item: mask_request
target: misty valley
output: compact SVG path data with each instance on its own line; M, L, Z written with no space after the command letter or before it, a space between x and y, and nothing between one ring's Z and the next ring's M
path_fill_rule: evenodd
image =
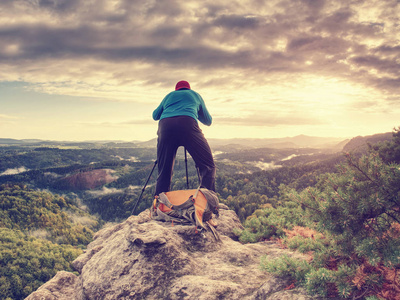
M55 143L48 142L44 144L40 142L28 143L18 145L9 144L1 146L0 175L0 183L21 183L30 188L46 190L50 193L62 195L70 199L75 199L77 206L88 207L88 212L94 215L99 213L101 221L117 221L127 218L131 213L133 203L138 197L156 159L155 147L146 143L144 147L131 143ZM243 194L255 193L271 197L278 196L278 188L281 183L298 187L312 182L301 183L310 171L309 167L293 167L309 162L314 162L315 166L310 167L317 172L332 169L336 163L342 159L340 153L330 149L302 148L249 148L244 145L217 145L214 154L217 167L217 191L223 199L231 198ZM186 188L186 179L184 153L182 146L178 151L174 171L172 190L182 189ZM153 185L157 176L157 170L152 175L136 214L145 209L151 204L154 191ZM198 178L193 160L188 156L188 174L191 189L198 186ZM242 221L255 210L248 207L246 214L240 214Z

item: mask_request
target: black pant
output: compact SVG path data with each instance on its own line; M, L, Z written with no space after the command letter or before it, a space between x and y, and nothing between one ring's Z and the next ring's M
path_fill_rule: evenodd
M177 150L180 146L184 146L191 156L199 169L201 181L201 186L211 190L215 191L215 179L216 169L210 147L201 130L198 125L197 121L191 117L185 116L166 118L159 121L158 130L157 158L158 166L158 175L155 195L171 190L170 189L171 181L173 172L173 168Z

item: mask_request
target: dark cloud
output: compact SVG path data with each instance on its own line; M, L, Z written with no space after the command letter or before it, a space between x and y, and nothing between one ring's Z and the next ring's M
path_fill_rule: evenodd
M323 30L328 30L331 32L337 32L346 28L350 22L351 16L352 18L355 12L351 10L348 8L343 8L336 11L334 12L325 16L325 15L320 16L320 20L318 22L318 26L317 27Z
M80 1L76 0L40 0L36 3L40 8L44 8L53 10L61 12L72 10L78 7Z
M8 60L29 59L34 60L46 58L50 58L59 59L67 56L79 59L84 58L89 56L110 61L125 61L136 60L140 61L166 63L183 66L188 65L197 65L198 68L212 68L228 66L235 67L245 67L251 60L251 53L247 51L240 51L234 52L221 50L213 47L197 46L190 47L190 45L182 47L167 48L162 45L156 44L148 46L128 46L118 45L118 39L113 46L112 40L116 38L112 33L113 31L103 34L102 31L95 28L86 26L78 28L68 29L57 29L44 26L39 26L27 29L23 27L13 27L0 29L0 44L17 43L21 45L19 52L13 55L0 52L0 59ZM167 32L171 35L177 34L180 32L173 28L166 28L154 34L161 34ZM136 34L132 34L132 40ZM105 40L110 42L104 44Z
M369 82L371 86L374 86L381 89L386 90L398 91L400 86L400 77L394 78L388 77L378 78L372 77L374 78L369 77Z
M127 63L144 62L158 66L189 68L198 70L235 68L240 71L268 75L275 72L319 74L325 76L337 76L365 84L372 84L383 89L395 89L400 77L398 35L393 35L393 24L399 20L392 5L399 5L395 0L380 2L376 8L370 3L371 7L381 11L376 17L363 22L362 1L293 0L281 0L274 3L257 0L245 2L231 1L228 7L222 0L193 7L196 3L175 0L161 1L121 0L111 7L111 1L101 0L92 1L70 0L8 1L0 2L0 11L17 16L24 13L31 18L38 14L36 21L26 22L22 19L0 27L0 64L24 64L42 59L58 61L66 58L79 60L90 58L109 63ZM367 43L369 39L375 41L374 48ZM39 16L45 11L50 12L45 18Z
M383 45L376 48L375 51L382 54L393 54L397 56L398 57L400 57L400 46Z
M175 39L177 36L178 38L182 31L182 29L175 26L164 25L166 26L159 27L154 30L151 34L154 38L156 38L159 43L160 41L160 39L167 40Z
M230 15L221 15L214 20L213 23L214 26L220 26L228 28L230 30L237 28L254 29L255 29L260 26L260 21L256 16Z
M384 73L400 76L400 63L396 61L398 60L396 59L386 59L376 56L372 55L369 55L365 56L357 56L350 59L350 61L354 63L357 67L365 68L367 70L375 69Z
M294 38L288 43L287 48L288 51L300 53L305 53L309 54L310 52L328 54L334 54L339 52L337 51L345 50L342 48L350 45L343 40L333 37L329 37L325 38L320 36L306 36L304 37Z

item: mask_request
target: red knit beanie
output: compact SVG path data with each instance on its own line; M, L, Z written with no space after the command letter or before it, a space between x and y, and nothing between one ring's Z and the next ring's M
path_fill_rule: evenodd
M176 84L175 89L175 90L179 90L184 88L191 89L190 84L186 81L180 81Z

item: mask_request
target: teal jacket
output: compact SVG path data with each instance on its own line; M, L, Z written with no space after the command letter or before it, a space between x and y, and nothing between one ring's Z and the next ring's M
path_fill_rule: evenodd
M198 93L192 90L186 89L181 89L170 93L164 98L158 107L154 110L153 115L153 120L161 120L161 119L179 116L188 116L200 121L204 124L208 126L212 125L212 118L208 111L202 98Z

